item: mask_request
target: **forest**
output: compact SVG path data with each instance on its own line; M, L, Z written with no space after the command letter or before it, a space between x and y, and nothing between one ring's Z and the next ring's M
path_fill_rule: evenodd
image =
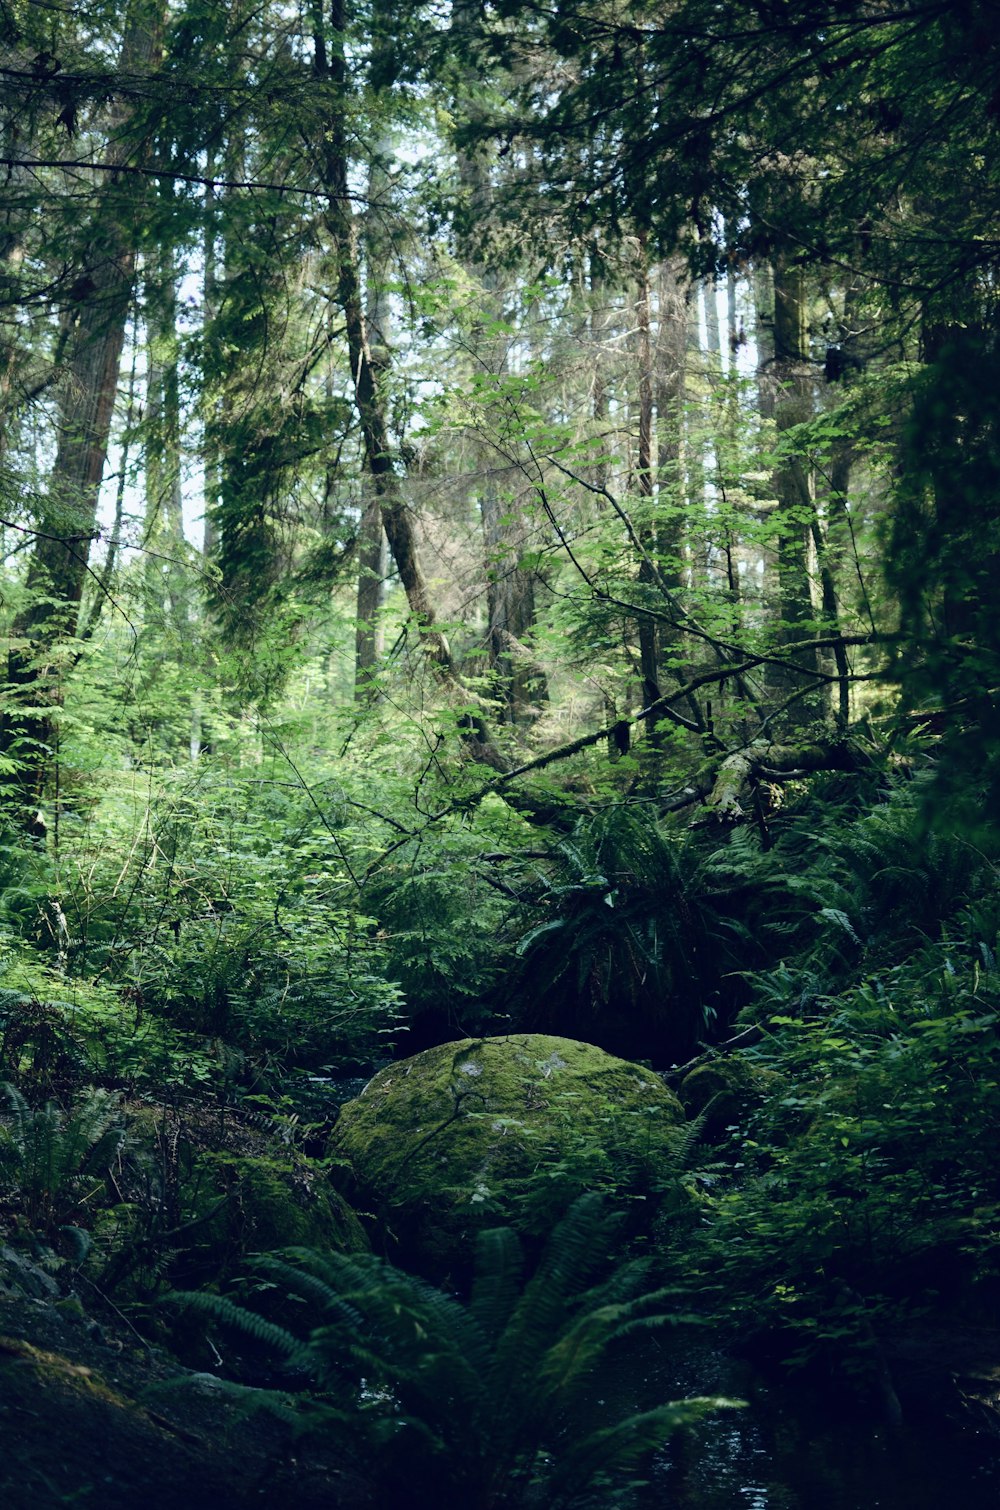
M9 1506L230 1507L813 1510L995 1505L1000 1465L1000 2L984 0L123 0L0 0L0 906L0 1488Z

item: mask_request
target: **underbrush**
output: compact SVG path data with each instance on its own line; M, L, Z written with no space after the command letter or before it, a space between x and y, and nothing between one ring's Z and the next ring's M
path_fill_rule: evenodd
M751 1015L761 1030L759 1041L720 1061L720 1071L742 1093L727 1106L730 1118L687 1181L694 1217L668 1239L672 1262L695 1292L739 1334L765 1342L793 1364L836 1355L850 1367L873 1374L881 1336L932 1312L983 1319L996 1301L1000 1244L1000 1183L995 1152L1000 1113L1000 891L994 885L941 925L939 939L925 943L899 964L883 965L834 995L804 990L788 964L760 979Z
M1000 1205L995 1146L1000 1113L1000 893L994 856L927 818L926 786L885 772L870 774L868 802L851 804L833 780L802 783L765 837L758 827L656 825L620 804L579 818L572 833L534 835L497 800L477 824L458 816L365 871L373 834L350 820L347 798L317 802L283 786L206 774L167 782L124 856L118 809L57 861L38 849L3 853L9 884L0 926L0 1190L5 1230L129 1305L148 1306L169 1279L219 1285L254 1250L298 1240L318 1214L306 1199L291 1229L274 1221L275 1210L325 1183L324 1144L336 1113L336 1085L442 1037L546 1029L599 1044L664 1069L694 1054L682 1195L668 1205L656 1241L669 1283L737 1335L765 1342L794 1364L832 1356L873 1377L883 1336L921 1314L985 1315L997 1291ZM745 1028L750 1036L731 1048L705 1048ZM559 1169L544 1167L538 1179L554 1188Z

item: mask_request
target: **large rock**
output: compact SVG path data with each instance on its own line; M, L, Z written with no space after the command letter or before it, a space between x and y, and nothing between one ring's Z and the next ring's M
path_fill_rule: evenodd
M366 1251L369 1240L356 1215L329 1182L323 1168L286 1143L264 1121L262 1126L232 1110L224 1118L207 1106L175 1107L134 1103L126 1107L127 1134L124 1157L115 1188L126 1200L100 1212L94 1226L95 1250L106 1255L101 1287L120 1295L146 1298L166 1282L180 1290L216 1286L245 1273L249 1255L298 1245L344 1252Z
M388 1248L437 1278L463 1267L477 1229L509 1222L526 1235L543 1235L568 1202L583 1189L603 1189L629 1202L633 1212L652 1215L659 1193L671 1182L677 1139L674 1129L684 1116L679 1101L652 1072L576 1040L544 1035L524 1034L456 1042L436 1047L382 1070L355 1100L342 1107L330 1152L346 1173L350 1198L377 1218Z
M711 1141L722 1139L733 1125L742 1124L749 1113L775 1092L779 1079L774 1073L736 1054L706 1058L685 1076L678 1087L678 1096L690 1120L701 1119L701 1135Z

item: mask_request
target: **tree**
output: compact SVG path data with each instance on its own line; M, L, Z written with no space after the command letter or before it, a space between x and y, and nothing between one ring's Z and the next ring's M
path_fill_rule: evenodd
M951 500L965 487L932 482L908 415L926 416L927 395L951 409L962 389L953 382L955 350L988 381L994 341L995 214L987 164L996 161L990 6L942 7L924 0L895 10L863 4L714 7L688 0L663 16L637 6L611 17L602 5L582 3L541 18L510 5L488 34L496 61L533 54L540 62L488 119L465 123L467 140L493 135L519 164L507 187L508 212L529 219L544 194L546 225L557 211L569 235L609 229L649 237L652 247L683 253L697 275L773 267L777 348L768 372L780 445L774 472L777 642L769 648L771 697L757 712L769 728L776 698L801 725L826 716L825 682L837 684L837 721L843 728L851 716L850 683L858 672L900 687L906 704L951 699L951 685L987 689L975 716L964 693L951 716L966 734L992 725L990 689L997 684L995 635L978 610L996 562L992 528L980 519L974 543ZM883 579L909 603L900 657L850 664L852 576L856 578L858 534L867 524L846 502L850 450L877 450L886 406L846 405L868 427L824 450L828 484L816 475L815 377L835 382L893 358L916 364L892 392L891 422L911 437L899 448L896 483L882 482L900 524ZM970 489L982 500L988 438L953 407L951 426L964 428L973 444L949 455L952 480L970 465ZM839 284L834 331L805 336L806 310L817 284ZM892 600L873 616L871 586L860 583L870 630L893 633ZM929 555L943 567L934 584L916 561ZM945 566L959 558L982 563L983 573Z
M629 744L630 679L643 687L638 720L670 754L655 782L693 772L773 734L780 719L807 729L829 717L828 684L836 684L839 727L849 724L854 676L889 677L886 654L853 651L895 629L891 598L859 620L857 534L881 506L846 499L849 454L873 438L848 424L869 422L861 365L915 356L914 318L929 357L989 283L981 217L958 215L966 262L935 246L928 229L950 186L933 170L934 208L909 190L900 153L927 153L956 119L969 142L990 76L977 62L964 69L962 93L950 101L945 77L979 12L948 19L923 1L898 14L860 5L745 7L724 19L700 0L685 0L665 17L586 4L561 8L559 21L509 6L502 15L460 15L446 38L414 7L401 44L382 12L311 6L305 19L234 5L209 17L195 4L172 15L165 62L143 75L149 94L166 69L184 107L151 134L121 76L122 134L148 156L119 164L118 192L139 195L151 176L173 186L144 200L148 316L166 350L174 254L181 235L204 245L208 320L190 343L202 367L210 544L222 578L214 612L230 640L258 652L250 681L264 702L315 646L309 621L320 603L340 614L349 562L363 600L353 634L358 668L372 665L383 526L409 615L468 751L502 766L475 671L475 606L447 633L427 553L455 531L444 512L420 538L414 487L446 478L452 497L471 497L468 414L475 413L481 455L497 457L512 481L478 488L487 560L470 569L468 604L486 601L485 640L496 705L533 747L527 685L594 666L582 719L614 730L615 753ZM907 696L927 697L926 635L951 624L941 665L974 635L991 662L987 617L968 612L968 583L935 575L906 596ZM774 295L773 358L748 319L765 393L763 423L752 420L723 347L714 284L726 278L732 347L743 339L735 311L753 279ZM411 286L445 258L444 247L479 293L481 312L516 325L516 361L483 352L493 318L468 327L468 301ZM154 425L143 474L151 503L160 497L177 426L170 361L151 382ZM925 469L922 482L899 487L900 518L933 519L961 544L960 513ZM489 383L456 381L431 401L411 353L461 348ZM408 172L405 192L387 163L401 121L443 161ZM856 420L832 420L819 375L856 381L847 403ZM596 329L613 353L593 383L579 357ZM45 614L37 571L26 580L24 630ZM685 373L685 341L704 322L708 356ZM919 70L934 82L931 99L907 116ZM460 31L470 48L458 71L441 53ZM418 221L441 245L414 249L404 226ZM912 399L905 380L891 386L897 426ZM599 318L579 301L586 282L608 306ZM67 579L53 596L68 603L79 589ZM448 398L466 422L439 421ZM893 281L890 248L911 284ZM380 203L360 211L363 185ZM873 214L860 218L862 184Z
M348 17L341 0L332 0L328 21L318 3L313 9L313 71L331 107L316 148L320 175L327 198L325 221L332 242L333 272L337 297L344 318L355 402L362 431L367 469L374 480L384 530L415 622L426 650L445 676L450 676L454 665L447 637L438 627L411 520L403 495L391 442L377 364L374 360L365 315L359 259L358 227L352 211L349 184L350 164L344 118L350 107L349 78L347 69Z
M6 719L5 744L8 757L16 752L20 797L29 810L37 810L54 730L49 710L57 704L67 644L76 632L96 523L98 494L103 476L128 314L133 296L143 179L126 171L142 164L147 132L132 102L117 103L105 128L96 193L83 236L75 245L74 276L61 311L54 457L42 507L33 529L34 543L27 573L25 606L14 620L7 676L20 708ZM153 68L160 56L162 9L154 0L133 0L125 19L118 69L124 77Z

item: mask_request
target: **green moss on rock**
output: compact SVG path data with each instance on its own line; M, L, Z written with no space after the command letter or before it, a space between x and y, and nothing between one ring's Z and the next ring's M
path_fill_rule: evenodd
M241 1266L249 1253L266 1252L297 1245L346 1252L363 1251L368 1245L362 1226L345 1200L311 1166L291 1156L284 1159L210 1153L197 1156L188 1190L196 1215L205 1218L200 1230L200 1245L216 1264L228 1257L230 1266Z
M699 1115L703 1118L705 1135L716 1138L733 1124L741 1122L748 1110L760 1103L774 1088L775 1078L773 1074L750 1064L736 1053L730 1056L712 1058L692 1069L678 1087L678 1095L687 1114L692 1119Z
M472 1040L437 1046L379 1072L357 1099L342 1108L330 1151L347 1173L350 1194L379 1220L387 1245L435 1276L448 1272L467 1258L475 1232L484 1225L511 1223L526 1235L543 1234L571 1198L584 1189L607 1189L651 1208L673 1173L677 1140L674 1130L684 1116L679 1102L653 1072L573 1039L525 1034Z
M225 1121L194 1108L182 1116L167 1107L139 1106L129 1110L128 1156L118 1182L130 1200L108 1211L96 1228L102 1249L114 1249L104 1272L104 1281L141 1295L156 1289L165 1281L180 1289L214 1285L244 1272L248 1255L301 1245L324 1251L359 1252L370 1247L363 1226L342 1195L331 1187L325 1168L253 1125L233 1117ZM148 1191L168 1193L170 1205L161 1215L150 1209ZM164 1270L160 1255L161 1247L169 1252L169 1266ZM157 1226L166 1226L168 1235L160 1237Z

